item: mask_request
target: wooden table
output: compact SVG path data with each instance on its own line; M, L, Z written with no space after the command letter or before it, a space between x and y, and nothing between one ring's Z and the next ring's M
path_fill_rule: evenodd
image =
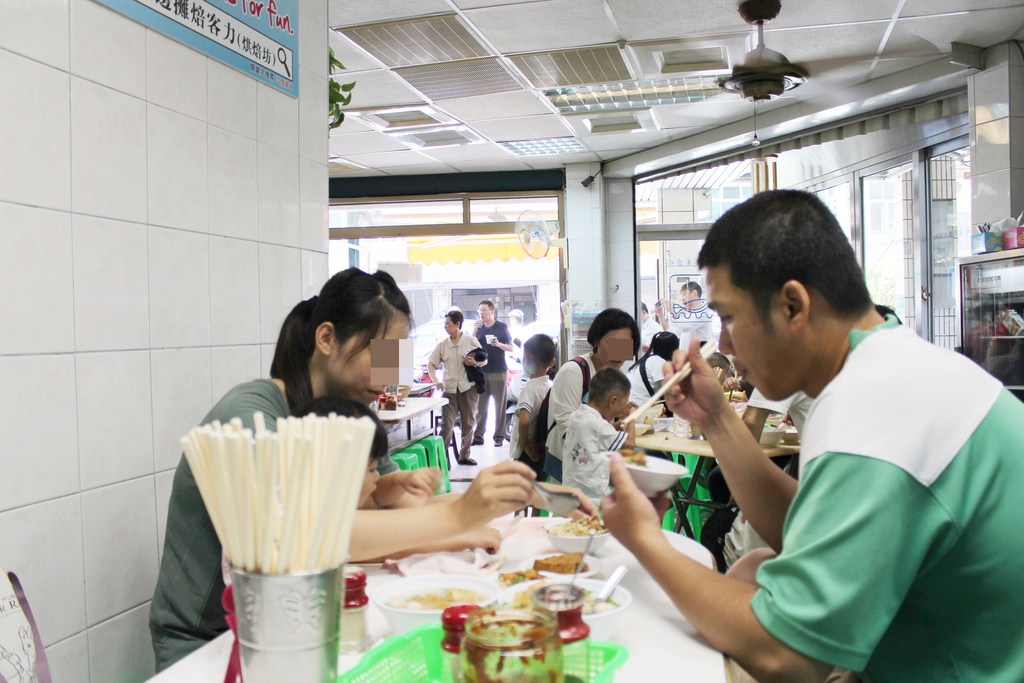
M715 457L710 443L705 440L680 437L668 432L652 432L635 438L636 446L649 450L658 450L679 453L691 454L703 457ZM796 454L800 451L799 446L781 444L771 447L762 447L763 452L769 457L773 457Z
M636 446L649 450L696 455L698 458L688 483L684 486L681 482L673 487L673 503L676 511L675 528L676 533L683 533L694 539L696 535L686 516L690 506L706 507L716 509L726 505L699 499L694 495L700 473L709 459L716 458L711 445L707 440L680 437L668 432L653 432L635 438ZM800 450L799 446L781 444L771 447L762 447L762 451L769 457L773 457L796 454Z
M628 648L630 657L614 677L620 682L673 680L682 683L726 683L727 679L723 655L710 646L679 612L634 556L612 537L595 555L603 563L602 577L622 563L629 569L621 585L632 593L633 601L624 613L612 639ZM151 683L222 683L233 636L227 632L153 678ZM507 558L504 567L515 569L526 558L556 552L541 530L541 526L552 522L552 518L527 518L520 521L505 537L499 552ZM688 538L664 531L677 551L709 568L713 563L711 554L704 548ZM371 602L367 615L368 630L373 641L378 642L390 634L383 616ZM377 587L400 578L396 572L378 566L364 566L368 576L368 590L372 593ZM349 670L358 663L360 655L339 657L339 673ZM495 529L507 528L508 518L493 521Z
M388 437L389 453L393 453L427 436L434 434L434 411L447 404L448 400L442 396L432 397L410 397L404 400L395 411L379 410L377 414L379 418L384 424Z

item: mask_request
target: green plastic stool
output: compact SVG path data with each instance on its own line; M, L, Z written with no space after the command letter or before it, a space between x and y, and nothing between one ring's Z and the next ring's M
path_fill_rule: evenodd
M663 518L662 525L662 530L674 531L676 515L674 507L670 507L666 512Z
M398 452L411 453L415 454L417 464L412 469L427 467L428 461L426 448L422 445L418 443L413 443L402 449Z
M443 488L444 492L451 492L451 487L448 466L448 460L445 453L443 439L438 436L429 436L418 441L416 445L421 445L426 449L427 466L439 469L441 473Z
M391 454L392 459L398 466L402 470L413 470L419 468L419 459L417 453L405 450L401 450Z

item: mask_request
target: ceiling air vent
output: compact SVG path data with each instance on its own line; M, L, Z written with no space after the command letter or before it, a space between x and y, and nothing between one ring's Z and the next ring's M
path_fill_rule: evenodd
M588 148L573 137L564 137L560 138L553 138L503 142L497 143L517 156L538 156L558 154L588 152Z
M367 170L367 167L348 160L343 157L336 155L330 155L328 159L328 170L331 172L345 172L363 170Z
M336 29L389 67L401 67L476 58L491 54L477 39L457 15L447 14L438 16L378 24Z
M429 106L417 106L413 107L399 107L379 110L365 111L352 111L347 114L362 120L381 131L400 129L422 126L433 126L456 123L455 119Z
M522 91L522 87L496 59L478 59L458 62L394 69L395 73L403 78L428 99L435 102L468 97L518 91Z
M467 126L461 125L457 126L449 126L426 129L414 129L399 131L384 131L391 137L412 146L420 148L433 148L457 146L486 141L481 135Z
M515 66L520 69L535 88L550 88L563 86L593 84L627 80L632 77L617 45L608 45L588 48L516 55L510 57Z

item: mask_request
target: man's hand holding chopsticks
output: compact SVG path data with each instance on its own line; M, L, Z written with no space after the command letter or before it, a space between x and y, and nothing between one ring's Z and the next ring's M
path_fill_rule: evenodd
M695 424L704 429L712 417L721 411L732 409L724 397L722 386L711 367L700 353L700 341L693 339L688 350L680 349L676 351L671 362L666 364L664 370L665 377L670 377L681 369L689 359L691 366L691 374L676 385L671 387L665 395L666 404L673 413Z

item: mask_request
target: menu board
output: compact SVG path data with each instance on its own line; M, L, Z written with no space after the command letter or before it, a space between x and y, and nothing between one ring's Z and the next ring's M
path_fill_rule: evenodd
M298 22L299 0L97 0L102 4L122 13L149 27L272 86L294 97L298 97Z

